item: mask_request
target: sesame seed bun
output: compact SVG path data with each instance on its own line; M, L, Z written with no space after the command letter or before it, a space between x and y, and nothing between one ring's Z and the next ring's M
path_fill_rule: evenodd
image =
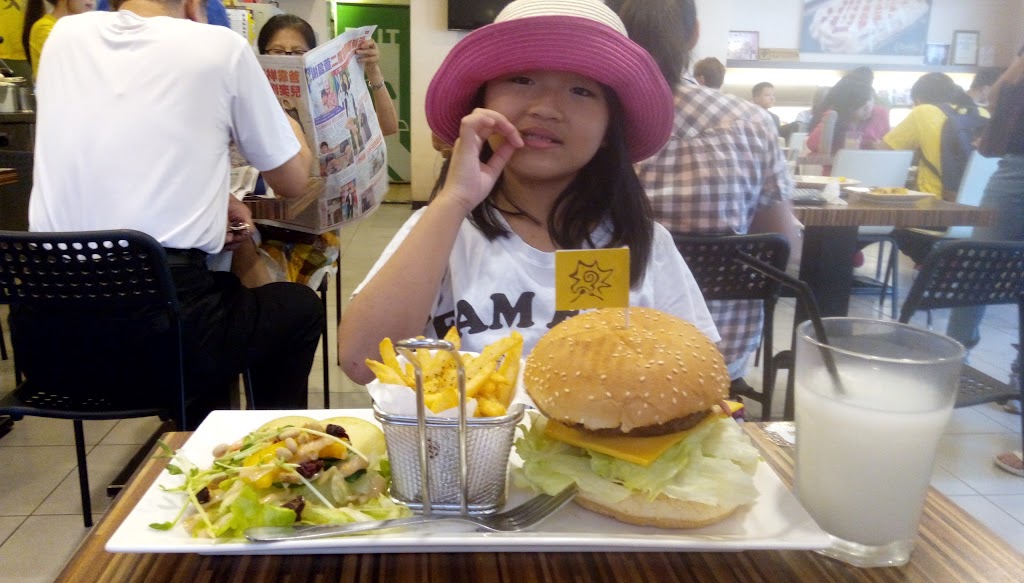
M718 348L692 324L656 309L633 307L629 309L629 326L625 321L624 308L609 308L586 312L561 322L541 338L528 357L524 373L525 388L540 411L547 417L581 429L600 432L619 432L632 435L654 435L682 430L675 421L688 417L700 421L701 413L728 396L729 376Z

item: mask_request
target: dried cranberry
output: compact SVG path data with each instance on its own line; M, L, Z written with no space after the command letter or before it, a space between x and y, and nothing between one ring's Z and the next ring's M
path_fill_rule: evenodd
M297 469L297 471L303 478L310 479L320 472L324 467L324 462L318 459L301 463Z
M209 502L211 497L208 487L203 487L200 491L196 492L196 496L197 500L200 504L205 504Z
M328 424L325 431L327 434L340 439L344 439L348 440L349 437L346 431L342 426L334 424Z
M301 515L305 505L302 495L295 498L282 505L283 508L291 509L295 512L296 518L295 517L296 522L301 521Z

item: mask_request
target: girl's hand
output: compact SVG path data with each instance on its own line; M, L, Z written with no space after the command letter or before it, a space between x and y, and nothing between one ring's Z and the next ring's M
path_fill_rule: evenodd
M446 182L438 197L450 196L464 207L467 214L487 197L515 150L524 145L522 138L513 124L503 115L495 111L478 108L462 119L459 137L454 144ZM481 162L480 157L483 146L493 135L502 138L488 162Z

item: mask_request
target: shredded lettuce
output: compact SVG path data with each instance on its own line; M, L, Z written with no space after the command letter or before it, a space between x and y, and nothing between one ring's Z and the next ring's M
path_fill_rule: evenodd
M591 497L604 504L615 504L635 493L641 493L653 499L661 493L682 500L733 507L752 502L758 495L752 479L760 455L733 419L724 418L700 425L682 440L646 467L546 438L543 431L548 420L535 412L531 412L531 422L514 444L523 463L517 478L548 494L554 494L573 482Z

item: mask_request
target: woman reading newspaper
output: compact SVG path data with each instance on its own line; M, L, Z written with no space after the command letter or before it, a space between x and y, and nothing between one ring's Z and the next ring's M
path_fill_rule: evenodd
M259 226L260 243L254 242L234 252L231 269L247 287L256 287L277 280L285 279L315 286L319 283L319 276L312 280L314 274L322 274L324 269L337 259L339 251L339 239L335 232L313 235L277 227ZM269 19L261 30L257 40L258 53L266 55L291 55L300 56L313 49L317 44L315 34L310 24L300 17L290 14L279 14ZM379 64L379 49L372 38L365 38L355 52L358 60L364 68L378 121L383 135L395 134L398 130L397 113L385 83ZM257 249L257 244L274 262L268 266ZM343 151L333 156L340 160L346 155ZM334 165L324 164L325 172ZM350 125L355 128L357 122L353 121Z

